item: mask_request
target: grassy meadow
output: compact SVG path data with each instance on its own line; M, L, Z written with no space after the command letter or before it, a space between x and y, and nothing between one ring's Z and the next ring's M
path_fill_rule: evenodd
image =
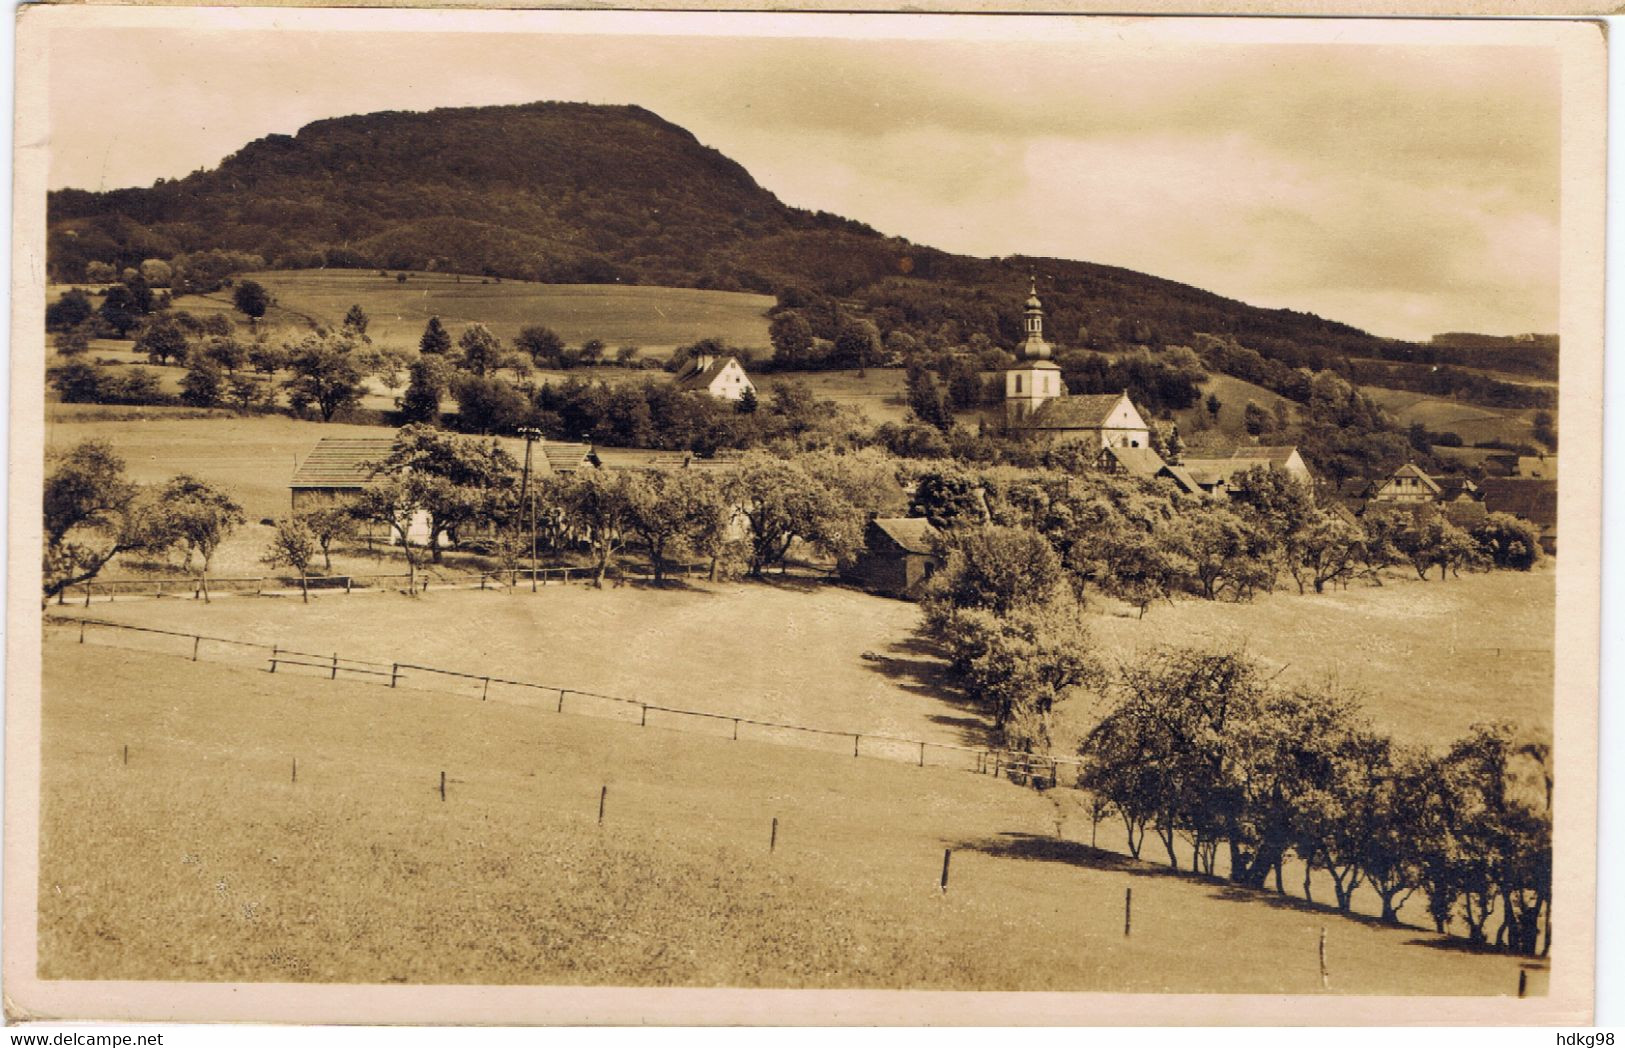
M1308 994L1321 992L1315 950L1325 927L1333 993L1507 995L1517 987L1519 959L1460 948L1414 928L1385 928L1267 895L1257 897L1094 850L1054 797L975 775L604 723L508 706L79 645L55 632L45 647L38 973L42 978L1154 991ZM1124 889L1133 887L1133 935L1122 936ZM954 848L948 893L938 891L944 848ZM1224 964L1193 943L1195 928L1204 941L1224 943Z
M371 319L368 334L377 342L416 346L429 317L438 315L455 338L461 326L480 321L506 343L531 324L551 327L571 346L598 337L612 349L631 344L663 356L676 346L716 335L734 345L768 347L766 310L774 304L772 296L663 287L543 284L509 280L488 283L469 275L414 273L404 283L370 270L291 270L244 274L241 278L259 281L277 301L266 320L273 324L338 326L351 305L359 304ZM234 316L230 290L176 298L175 307L201 315L218 312Z

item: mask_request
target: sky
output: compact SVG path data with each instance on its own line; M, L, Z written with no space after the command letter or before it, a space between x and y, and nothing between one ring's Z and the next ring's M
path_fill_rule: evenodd
M968 36L958 18L953 39L701 36L528 32L353 32L204 28L81 30L53 43L49 76L50 186L101 189L136 186L212 166L253 139L342 114L554 100L641 104L739 162L786 203L844 215L923 244L980 256L1019 254L1074 258L1137 269L1259 305L1313 312L1391 337L1422 338L1447 330L1503 334L1558 330L1560 67L1552 51L1536 47L1415 44L1275 43L1110 33L1093 23L1080 32L1033 32Z

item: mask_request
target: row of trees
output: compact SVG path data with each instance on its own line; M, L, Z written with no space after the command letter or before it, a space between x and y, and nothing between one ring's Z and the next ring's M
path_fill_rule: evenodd
M1230 881L1258 889L1273 872L1278 891L1289 855L1303 864L1303 895L1312 899L1310 873L1326 871L1339 909L1350 911L1355 891L1364 885L1380 899L1382 920L1396 922L1403 902L1420 890L1439 933L1459 918L1473 942L1487 942L1493 917L1501 916L1494 943L1528 955L1545 951L1539 932L1550 927L1552 769L1550 743L1504 723L1481 723L1441 752L1399 743L1372 727L1357 698L1333 683L1287 687L1267 677L1257 662L1240 653L1164 648L1123 664L1107 675L1102 697L1109 708L1078 750L1084 759L1079 785L1094 796L1093 817L1120 817L1136 858L1149 832L1159 838L1171 866L1178 867L1181 842L1198 871L1214 875L1221 847Z
M203 596L208 599L207 574L216 552L229 535L246 521L242 508L226 491L192 476L179 475L160 485L140 485L125 477L123 461L106 441L86 441L59 456L44 484L43 591L47 601L73 586L93 580L104 567L123 554L166 555L175 550L183 554L183 568L189 571L195 558L199 562Z

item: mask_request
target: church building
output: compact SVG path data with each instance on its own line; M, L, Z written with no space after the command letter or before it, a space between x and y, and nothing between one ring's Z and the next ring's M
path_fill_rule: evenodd
M1004 421L1014 433L1051 441L1083 440L1100 447L1149 448L1150 428L1126 393L1070 396L1061 378L1059 366L1053 361L1054 349L1043 337L1043 308L1033 281L1025 307L1024 320L1025 339L1016 351L1017 362L1004 371Z

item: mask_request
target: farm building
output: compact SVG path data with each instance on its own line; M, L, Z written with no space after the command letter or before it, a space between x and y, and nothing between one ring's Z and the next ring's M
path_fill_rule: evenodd
M390 455L394 436L374 438L323 437L298 465L290 483L292 512L296 514L318 509L358 496L371 483L374 466Z
M738 469L742 457L739 452L723 451L710 458L702 458L691 452L650 449L592 447L587 460L601 468L612 471L647 469L665 471L688 470L718 474L730 472Z
M754 394L754 386L736 357L729 355L698 354L692 358L687 367L674 381L679 390L704 392L716 398L731 401L740 401L748 390Z
M899 597L917 597L924 586L944 564L936 551L939 532L924 518L875 518L870 519L865 529L863 549L852 563L843 568L843 576L872 592Z
M1482 503L1487 513L1509 513L1529 521L1539 528L1542 548L1549 554L1556 554L1558 514L1557 482L1548 478L1485 478L1481 485Z
M1183 493L1193 495L1207 494L1183 465L1168 464L1154 449L1109 445L1102 448L1096 460L1098 468L1107 473L1150 479L1165 479L1170 481Z
M1428 474L1413 463L1407 463L1394 471L1371 497L1373 501L1384 503L1431 503L1438 498L1442 490L1440 485Z
M1236 476L1261 466L1279 470L1309 485L1313 491L1314 477L1296 446L1243 446L1233 450L1230 456L1219 458L1185 458L1183 466L1204 493L1215 496L1227 493Z

